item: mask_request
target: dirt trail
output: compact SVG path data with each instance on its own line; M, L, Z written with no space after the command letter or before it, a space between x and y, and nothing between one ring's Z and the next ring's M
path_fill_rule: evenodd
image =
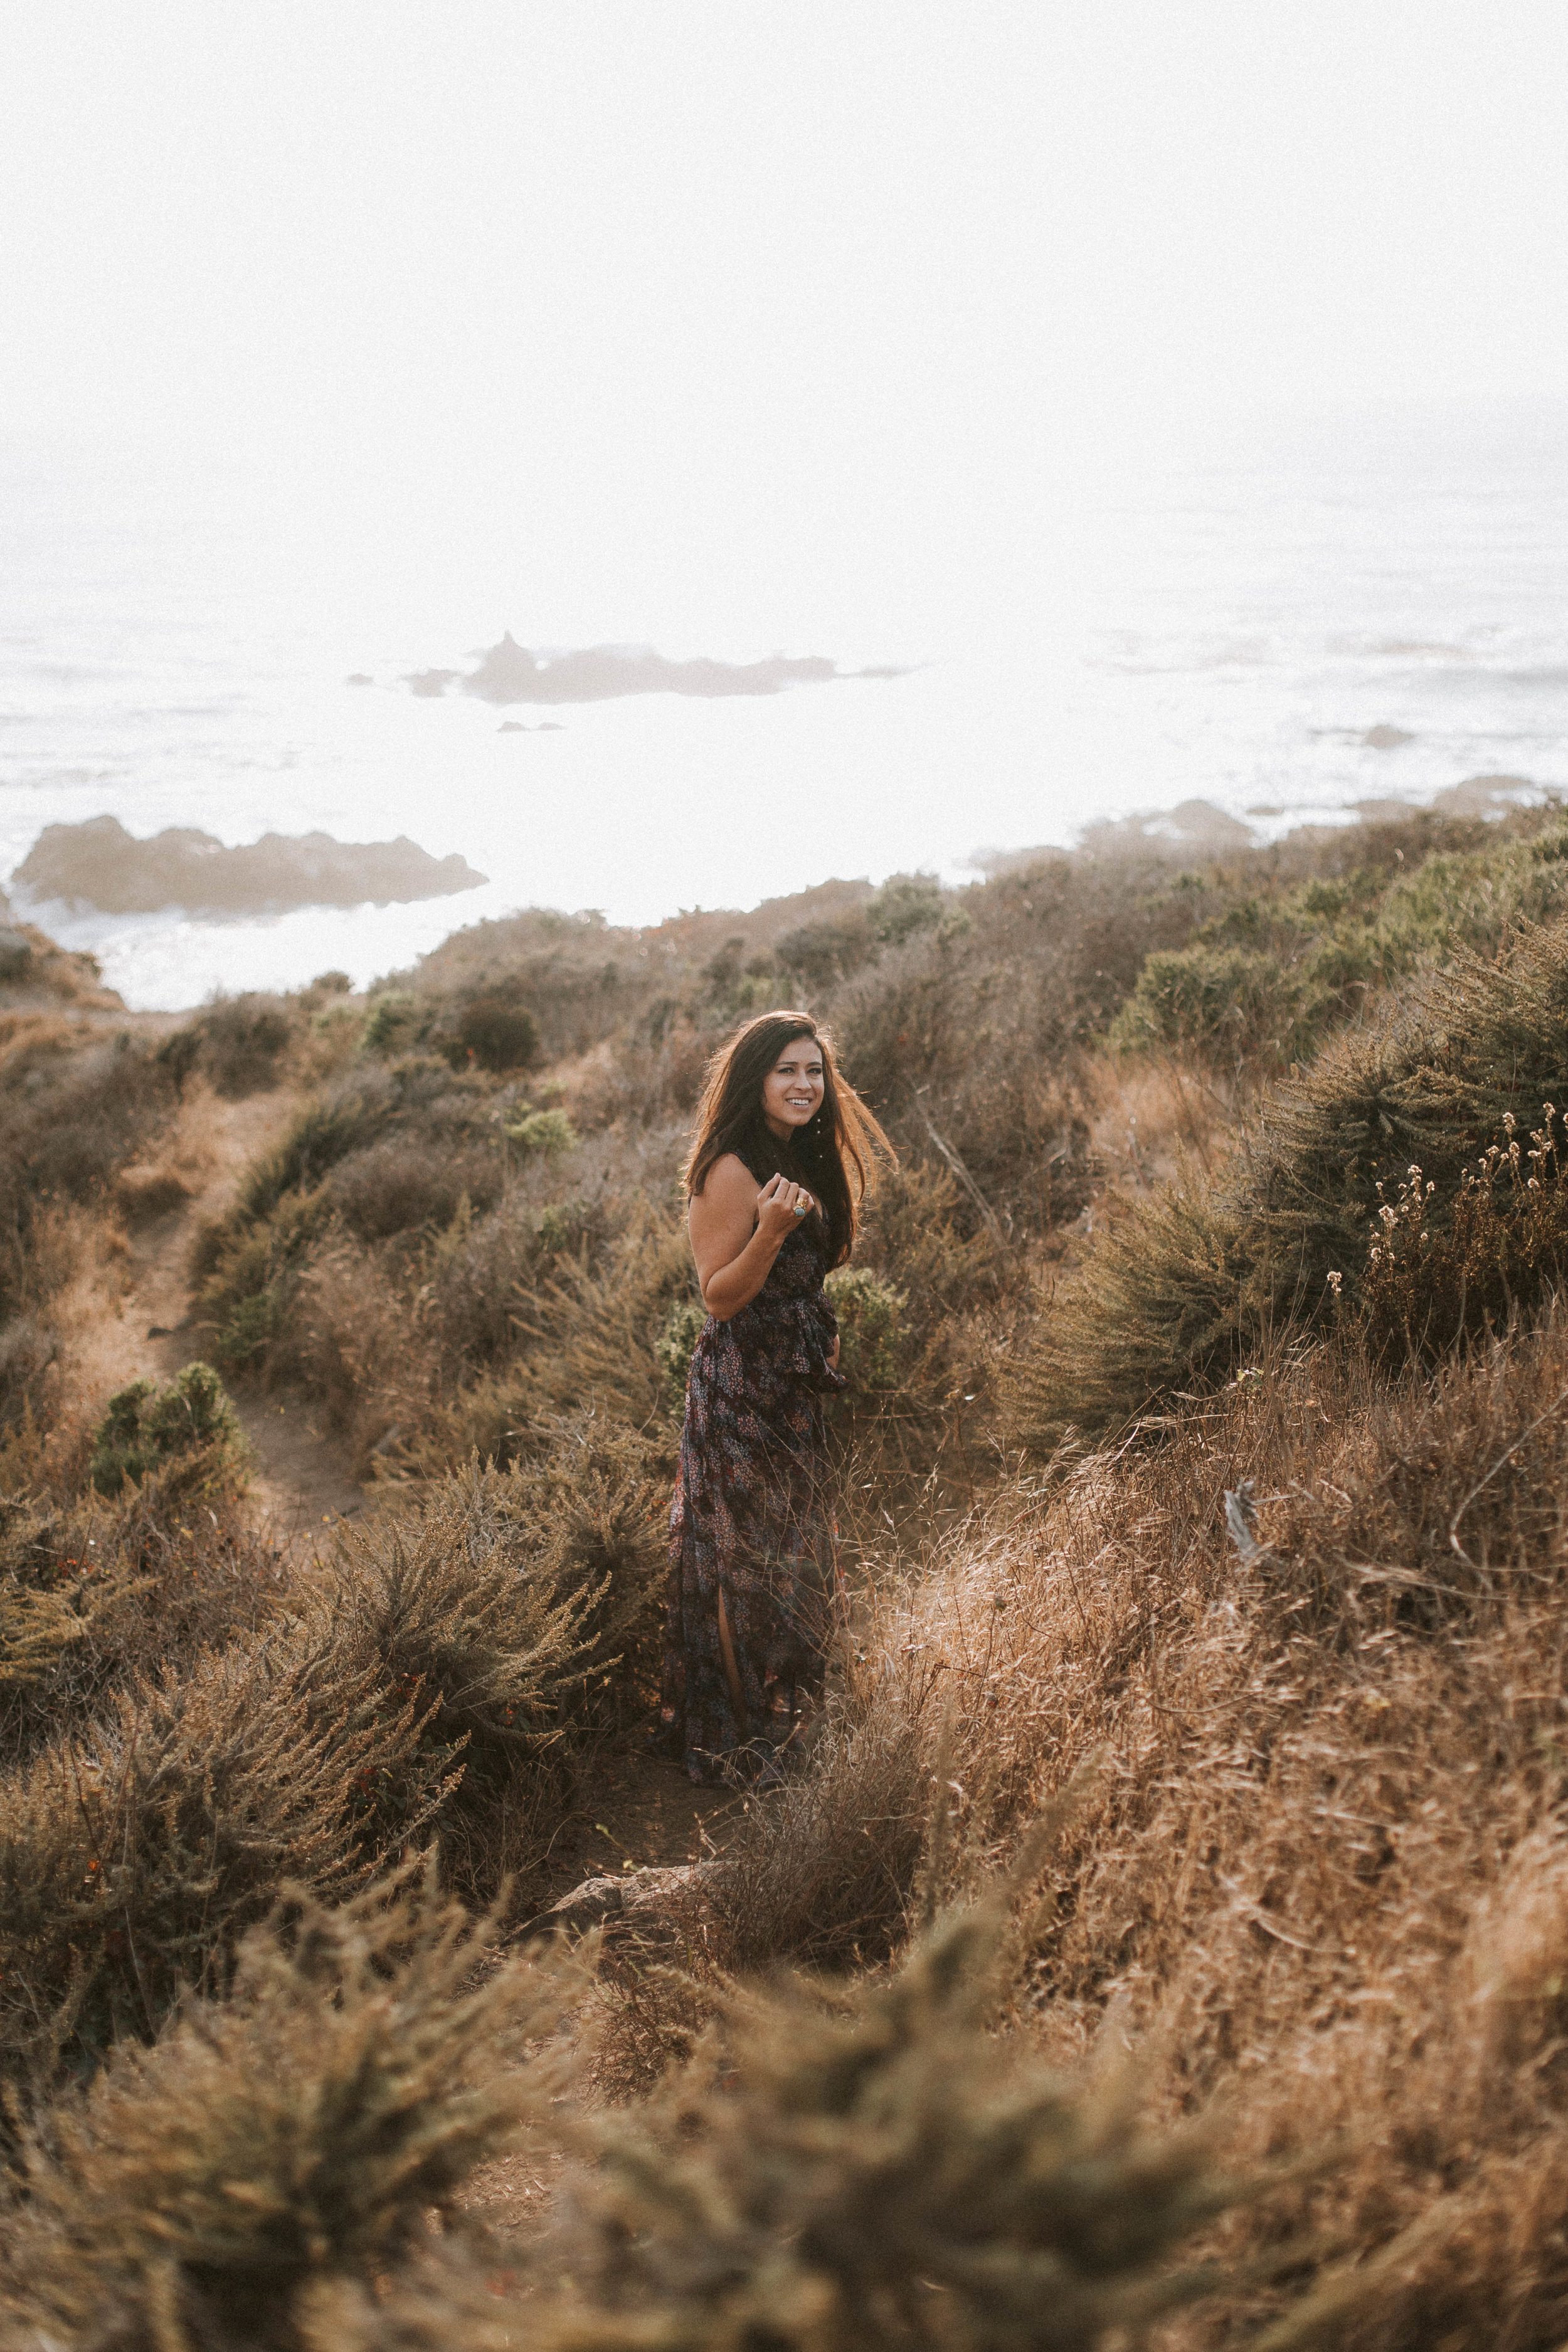
M189 1267L192 1246L200 1225L227 1209L251 1160L279 1141L299 1109L299 1096L284 1088L230 1103L197 1086L189 1088L178 1118L158 1150L156 1166L184 1185L187 1196L166 1213L132 1229L127 1255L110 1268L112 1297L107 1304L89 1271L77 1316L75 1353L85 1394L102 1398L138 1378L165 1382L187 1363L208 1354L211 1336L193 1326ZM251 1489L256 1509L278 1545L290 1551L340 1519L354 1517L365 1507L365 1491L352 1477L341 1446L318 1425L307 1402L291 1395L257 1393L234 1399L253 1457Z

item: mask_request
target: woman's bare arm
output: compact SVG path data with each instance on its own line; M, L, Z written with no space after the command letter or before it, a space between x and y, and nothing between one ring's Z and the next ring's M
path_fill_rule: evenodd
M708 1173L702 1192L690 1199L689 1229L704 1305L719 1320L730 1319L760 1293L784 1239L796 1224L795 1202L814 1202L810 1193L777 1174L759 1192L756 1182L737 1156L726 1154Z

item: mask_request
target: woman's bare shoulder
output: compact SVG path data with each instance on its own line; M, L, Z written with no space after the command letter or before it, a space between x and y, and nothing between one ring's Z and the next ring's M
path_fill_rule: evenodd
M754 1202L758 1189L757 1181L737 1154L727 1153L721 1156L707 1171L701 1192L697 1197L721 1206L739 1201Z

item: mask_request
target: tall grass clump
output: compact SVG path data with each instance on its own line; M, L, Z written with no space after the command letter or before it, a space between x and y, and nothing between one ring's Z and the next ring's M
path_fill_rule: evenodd
M1373 1023L1332 1041L1306 1070L1272 1091L1253 1130L1212 1184L1190 1175L1113 1220L1075 1273L1063 1280L1012 1381L1016 1431L1032 1450L1048 1453L1071 1430L1093 1435L1148 1413L1163 1397L1234 1375L1289 1325L1320 1323L1344 1306L1358 1306L1369 1262L1413 1169L1420 1169L1425 1233L1522 1233L1535 1198L1510 1152L1510 1121L1540 1133L1552 1158L1537 1185L1555 1184L1558 1097L1568 1048L1568 929L1522 929L1511 950L1490 964L1469 953L1409 988ZM1521 1240L1481 1281L1466 1276L1462 1244L1454 1279L1469 1281L1461 1322L1474 1329L1504 1292L1527 1307L1552 1276L1553 1252Z
M79 1728L101 1708L108 1694L174 1662L254 1632L280 1604L279 1559L235 1493L213 1482L209 1459L199 1452L173 1461L106 1498L89 1486L75 1496L24 1487L0 1498L0 1760L20 1760Z

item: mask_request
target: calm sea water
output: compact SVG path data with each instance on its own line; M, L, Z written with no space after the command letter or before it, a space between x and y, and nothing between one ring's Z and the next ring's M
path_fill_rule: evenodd
M437 856L457 849L492 878L482 891L412 907L306 912L233 924L29 908L67 943L91 948L132 1005L186 1006L219 989L291 985L335 965L362 981L408 961L462 923L522 904L602 908L616 921L651 921L683 906L744 906L825 877L926 867L964 879L977 850L1066 842L1093 818L1206 797L1269 835L1373 797L1420 802L1470 775L1501 772L1568 791L1568 408L1542 405L1503 412L1382 411L1236 430L1228 446L1125 463L1111 477L1039 492L1005 544L933 579L894 625L843 591L816 640L774 647L743 592L710 598L700 641L689 595L647 614L643 634L663 652L743 660L774 650L908 667L908 675L734 701L658 697L541 710L411 696L403 676L436 664L460 668L507 626L530 644L593 643L594 583L531 577L525 554L410 561L356 513L310 513L130 467L0 447L0 877L11 871L46 823L113 813L135 834L196 824L231 843L319 827L351 841L407 834ZM1382 751L1363 740L1382 726L1411 739Z

